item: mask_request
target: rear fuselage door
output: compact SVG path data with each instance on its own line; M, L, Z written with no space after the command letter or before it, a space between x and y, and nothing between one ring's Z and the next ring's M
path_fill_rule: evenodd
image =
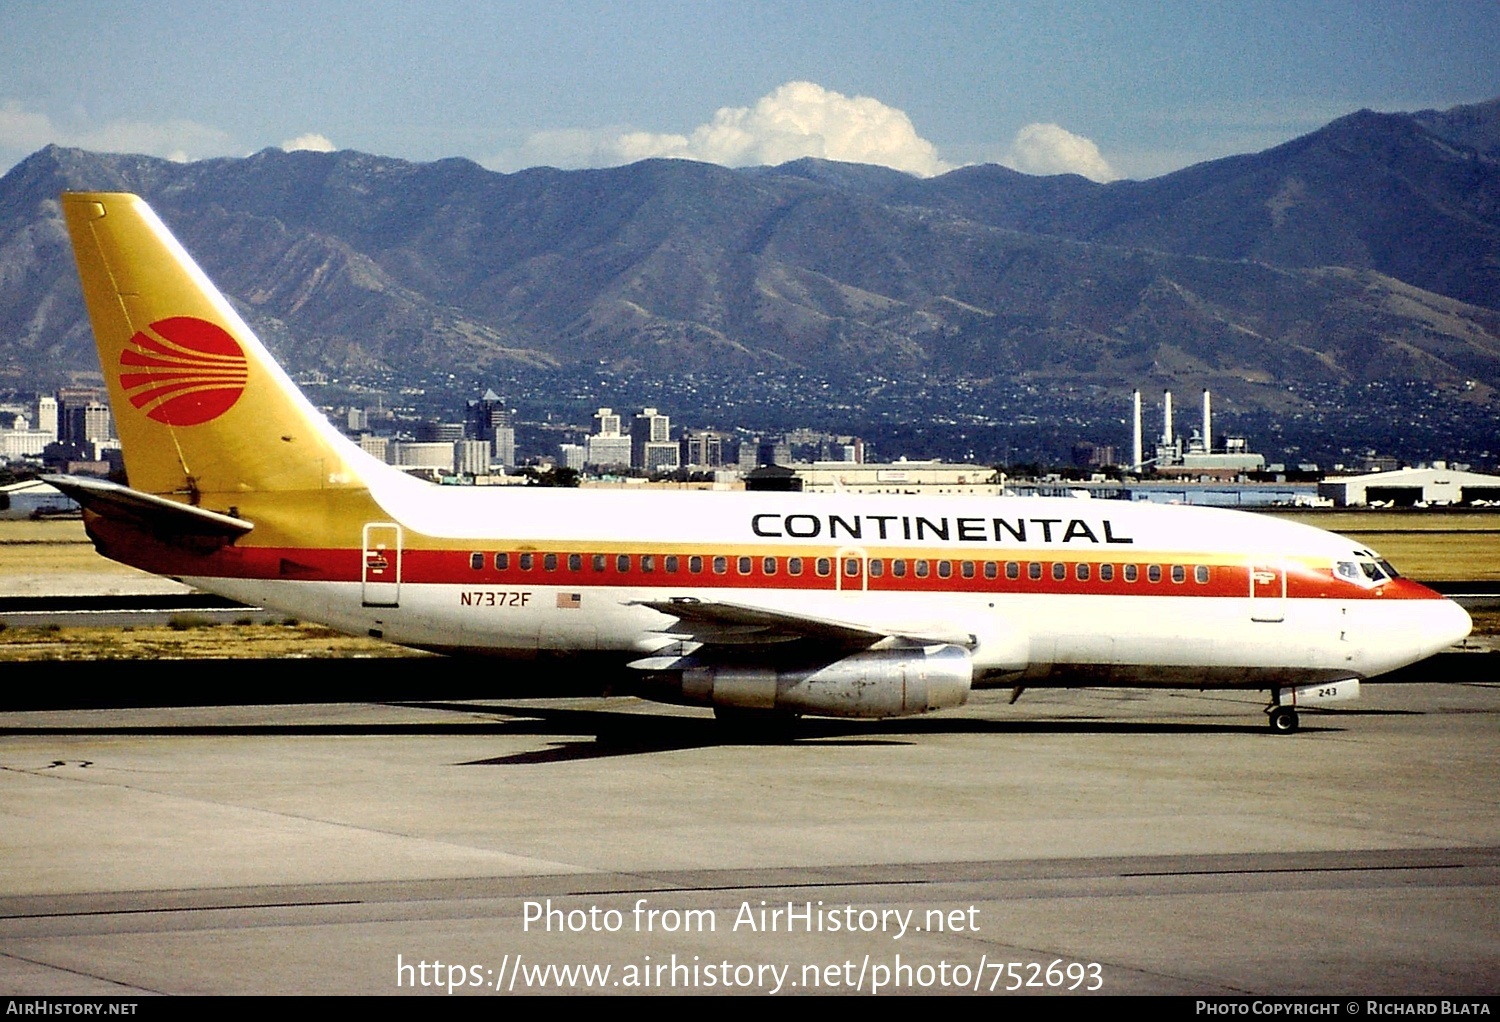
M367 523L363 530L361 565L362 601L364 606L394 607L399 605L400 586L402 566L402 529L396 523Z

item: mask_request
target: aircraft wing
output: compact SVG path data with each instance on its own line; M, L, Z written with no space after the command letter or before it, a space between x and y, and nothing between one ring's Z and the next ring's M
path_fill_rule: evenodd
M101 479L60 475L42 477L45 481L76 501L86 509L114 521L124 521L155 535L179 537L211 537L224 540L233 540L251 531L254 523L226 515L173 501Z
M939 644L973 647L974 637L968 633L960 634L926 626L912 629L872 624L847 622L815 615L760 606L687 597L677 597L666 600L637 601L637 605L646 606L677 618L677 623L663 630L688 642L714 646L757 646L808 640L847 652L868 648L886 642L899 645L924 646Z

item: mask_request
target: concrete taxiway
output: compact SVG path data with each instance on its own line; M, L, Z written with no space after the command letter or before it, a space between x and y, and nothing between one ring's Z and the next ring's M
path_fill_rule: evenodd
M1372 686L1348 709L1304 713L1302 734L1269 735L1255 694L1099 691L978 694L968 708L910 721L813 723L790 745L726 740L707 714L619 697L562 700L433 698L418 702L0 711L0 991L9 994L299 993L654 992L913 990L1195 994L1494 994L1500 987L1500 683ZM423 671L428 692L473 690L444 679L445 661L398 665L344 661L326 671ZM58 665L50 685L107 677L133 684L118 667Z

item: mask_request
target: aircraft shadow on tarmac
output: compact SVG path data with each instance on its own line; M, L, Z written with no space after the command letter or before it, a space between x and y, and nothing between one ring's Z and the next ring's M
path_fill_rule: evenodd
M124 724L105 719L69 724L0 727L0 736L32 735L279 736L477 736L550 738L545 748L461 762L459 766L496 766L537 764L642 755L700 748L764 745L809 746L813 745L908 746L928 735L1114 735L1119 736L1208 735L1268 736L1265 725L1252 715L1242 720L1123 720L1097 716L1072 716L1065 719L1020 718L1005 720L940 715L879 721L814 718L725 722L703 714L643 713L636 709L553 707L488 700L380 700L379 705L450 713L471 718L463 721L310 723L301 721L244 723ZM1318 713L1316 720L1304 720L1303 732L1338 731L1337 717L1348 711ZM152 707L164 704L137 700L133 706ZM242 705L268 705L271 701L258 699ZM238 705L216 697L213 705ZM203 705L186 702L166 705Z
M37 711L360 703L433 710L469 718L449 721L305 722L290 714L285 723L262 719L254 723L129 724L104 713L87 722L0 726L0 735L117 734L180 736L468 735L506 737L534 736L552 739L545 748L470 761L459 765L519 765L650 754L697 748L754 745L907 745L931 735L1268 735L1252 704L1239 698L1235 716L1194 715L1190 707L1172 708L1151 719L1123 719L1107 709L1097 715L1059 706L1059 718L1040 718L1032 713L1002 719L942 714L880 721L806 718L790 722L751 720L727 724L704 713L642 712L632 700L629 708L537 705L530 700L601 697L616 691L623 674L580 670L560 674L555 665L498 665L495 661L437 660L446 670L412 670L414 661L298 659L271 662L202 660L158 661L139 675L145 683L122 691L119 673L88 661L7 665L24 669L7 675L13 683L0 697L0 711ZM1341 718L1415 714L1413 710L1348 706L1303 715L1303 734L1342 730ZM1121 710L1145 695L1120 694ZM1004 716L1008 709L997 699L993 712ZM445 698L432 699L434 689L446 689Z

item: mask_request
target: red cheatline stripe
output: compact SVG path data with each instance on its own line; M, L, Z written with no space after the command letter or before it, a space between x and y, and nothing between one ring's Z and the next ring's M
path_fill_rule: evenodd
M483 569L470 568L472 548L465 550L404 550L401 554L401 582L408 584L440 584L463 588L494 587L553 587L583 590L628 588L665 590L704 589L835 592L835 577L817 575L812 564L820 554L803 554L807 567L802 576L753 574L740 576L731 556L730 570L722 575L711 572L712 554L703 555L708 563L700 574L686 570L687 553L678 554L684 563L676 573L638 571L639 558L633 555L631 572L616 572L611 552L609 570L595 573L588 564L594 550L577 551L585 557L585 567L577 572L565 569L567 551L561 552L558 570L544 571L540 552L531 571L519 570L514 550L509 570L493 570L493 546L486 554ZM958 595L1071 595L1246 599L1249 593L1246 567L1211 563L1211 581L1202 585L1191 580L1192 561L1177 561L1189 570L1189 581L1175 584L1169 580L1170 560L1117 562L1116 578L1110 582L1042 579L995 579L950 577L872 579L868 591ZM205 558L185 558L173 553L169 563L143 565L162 573L273 580L360 582L364 552L358 549L229 548ZM1442 597L1406 580L1396 580L1378 589L1366 589L1335 579L1329 570L1293 569L1287 580L1289 599L1433 599ZM1137 582L1124 582L1118 571L1119 563L1163 564L1164 579L1155 583L1147 581L1144 566ZM1260 593L1257 599L1280 599L1279 583L1273 593ZM395 566L394 551L384 551L388 571ZM846 592L859 590L858 579L847 580ZM284 571L284 562L297 564L296 572ZM390 582L391 578L369 576L370 582Z

